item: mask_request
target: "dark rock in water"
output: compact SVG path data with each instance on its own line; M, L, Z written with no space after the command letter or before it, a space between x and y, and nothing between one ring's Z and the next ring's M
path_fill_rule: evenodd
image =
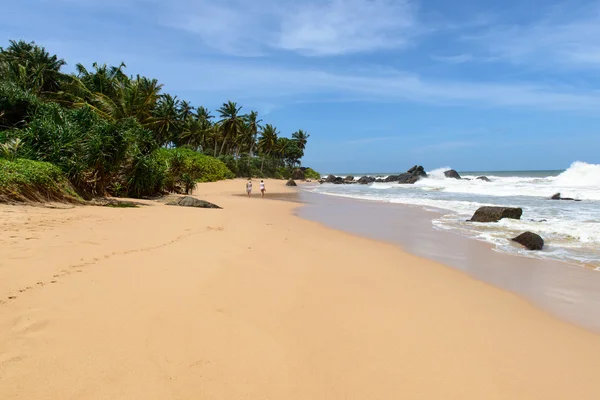
M335 178L332 183L337 184L343 184L344 182L344 178L340 177L335 177Z
M336 176L330 174L330 176L329 174L325 180L326 183L332 183L336 180Z
M530 250L542 250L544 245L544 240L538 235L534 233L530 232L525 232L510 240L517 242L525 247Z
M346 176L344 180L348 182L353 181L354 181L354 176L350 175L348 176Z
M561 197L561 194L559 193L555 193L551 198L551 200L561 200L576 201L580 201L582 200L571 198L565 197Z
M418 168L418 166L416 165L414 166L408 170L407 169L407 173L411 173L415 172Z
M360 178L359 178L357 182L360 184L368 184L376 181L377 180L373 177L368 176L364 176Z
M496 222L503 218L520 219L522 214L522 208L503 207L499 207L485 206L479 208L474 214L470 221L477 222Z
M381 181L385 182L394 182L398 180L399 179L399 175L390 175L388 176Z
M444 172L445 177L449 178L460 179L461 179L461 177L458 172L452 169Z
M292 179L289 179L286 184L286 186L297 186L296 182Z
M418 181L421 177L411 174L413 173L403 173L397 177L397 180L399 184L413 184Z
M295 180L305 180L305 171L300 168L296 168L292 173L291 178Z
M491 181L488 177L484 176L480 176L475 179L480 180L487 182L491 182Z
M168 205L173 205L187 207L208 208L212 208L221 209L221 207L212 203L189 196L187 196L165 203Z

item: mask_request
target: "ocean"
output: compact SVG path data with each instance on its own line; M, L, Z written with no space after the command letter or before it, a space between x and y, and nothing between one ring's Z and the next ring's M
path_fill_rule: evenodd
M445 177L444 172L450 167L438 168L427 172L429 177L411 185L381 183L344 185L324 184L309 189L315 193L363 200L411 205L438 212L432 222L435 229L446 230L491 243L497 251L507 252L529 257L547 258L577 264L600 271L600 165L575 161L567 170L537 171L459 171L461 176L468 179L459 180ZM522 207L523 211L521 220L504 219L496 223L475 223L467 221L479 207L486 205ZM526 250L509 240L526 230L539 234L545 241L544 250L536 252ZM364 175L384 177L389 174L375 173L334 174L338 176L354 175L356 180ZM555 193L582 201L549 200ZM492 182L476 180L481 175L487 176Z

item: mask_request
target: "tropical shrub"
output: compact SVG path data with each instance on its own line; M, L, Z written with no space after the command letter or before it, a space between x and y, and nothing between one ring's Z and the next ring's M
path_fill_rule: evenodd
M304 171L305 177L306 179L319 180L321 177L321 175L317 172L311 168L306 168Z
M81 200L61 170L57 167L49 163L35 161L24 159L16 159L12 161L0 158L0 201L64 201L77 202Z
M223 162L216 158L199 153L190 149L184 148L168 149L162 148L157 151L158 159L166 165L166 173L164 185L166 191L178 193L187 193L194 188L197 182L212 182L220 180L234 178L235 176L227 167Z

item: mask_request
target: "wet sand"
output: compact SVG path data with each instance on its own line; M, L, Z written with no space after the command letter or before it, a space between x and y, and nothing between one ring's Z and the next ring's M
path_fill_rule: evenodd
M518 294L544 310L566 321L600 333L600 272L583 267L562 262L525 257L494 251L492 245L451 232L433 228L431 221L439 216L438 212L424 210L419 207L386 203L363 201L309 193L298 191L299 201L305 202L307 206L296 210L298 216L320 222L327 226L365 237L397 244L410 253L437 261L462 271L479 280Z
M310 400L357 399L600 399L600 336L550 316L516 295L481 282L445 265L406 253L395 245L345 233L293 215L299 203L237 196L244 188L244 180L199 185L196 196L223 206L222 210L180 208L149 201L141 208L76 207L68 210L0 206L0 399L297 399ZM269 194L294 192L279 181L266 181Z

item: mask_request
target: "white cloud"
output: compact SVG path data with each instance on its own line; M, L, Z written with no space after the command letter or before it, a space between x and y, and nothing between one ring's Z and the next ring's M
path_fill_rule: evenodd
M198 35L206 45L224 53L244 56L260 54L271 49L287 50L309 55L322 56L374 51L381 49L400 48L407 46L411 37L417 33L416 8L410 0L309 0L300 2L293 0L257 0L253 1L233 0L198 0L166 3L161 18L163 24Z
M331 55L394 48L401 48L407 46L410 39L417 30L414 4L401 0L331 0L327 1L296 3L282 15L278 39L273 45L284 49L296 51L310 55Z
M469 42L477 44L483 49L484 57L497 61L508 61L515 64L532 65L551 67L562 66L562 67L597 68L600 63L600 7L600 2L596 1L583 7L577 8L570 4L551 8L538 20L528 24L496 25L488 28L479 34L464 38Z
M349 71L274 66L251 62L216 62L207 60L190 64L178 63L178 74L167 74L169 66L164 64L164 74L157 70L157 76L167 77L168 90L198 90L213 96L276 102L301 100L310 102L331 101L412 102L458 106L525 108L543 110L594 111L600 108L600 91L572 87L539 85L524 83L495 83L452 80L434 80L401 71L375 69L371 70ZM196 79L189 81L193 73Z

